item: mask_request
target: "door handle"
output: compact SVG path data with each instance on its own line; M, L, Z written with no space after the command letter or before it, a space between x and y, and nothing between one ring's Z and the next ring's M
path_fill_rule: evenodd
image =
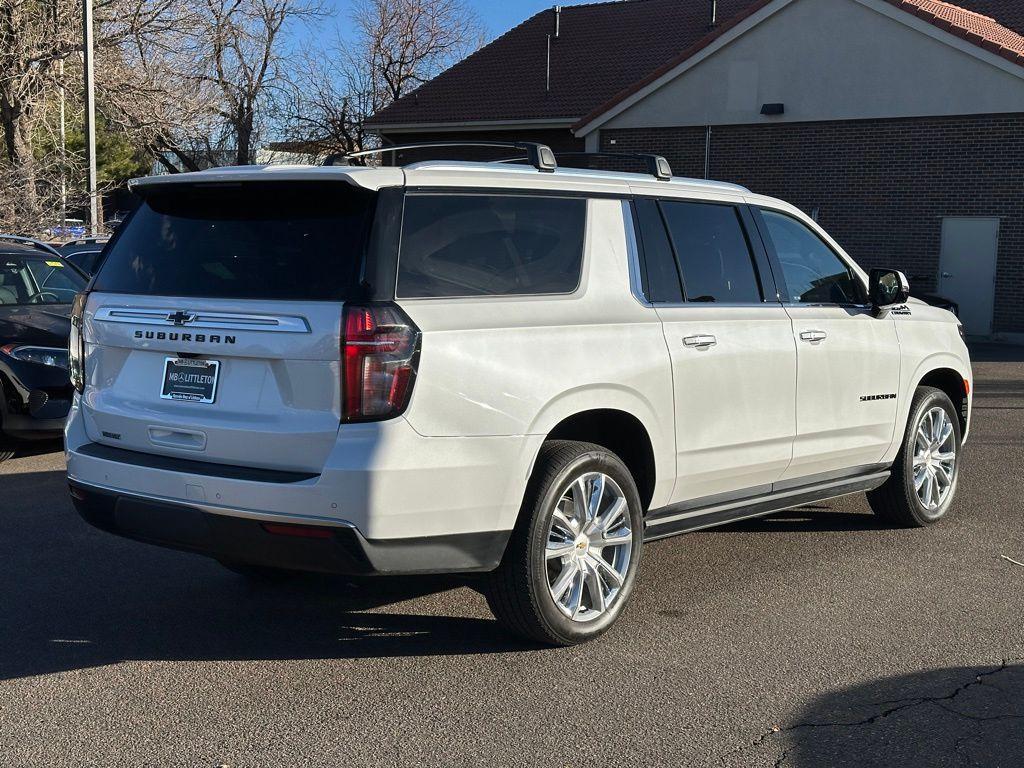
M704 348L716 345L718 341L714 335L706 334L702 334L685 337L683 340L685 346L695 348Z
M951 278L954 276L950 273L946 272L942 272L941 275L942 278Z
M823 341L827 338L827 333L823 331L815 330L805 331L800 333L800 339L807 342L816 343Z

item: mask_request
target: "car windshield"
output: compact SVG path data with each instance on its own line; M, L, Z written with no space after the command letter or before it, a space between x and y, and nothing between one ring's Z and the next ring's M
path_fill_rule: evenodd
M62 261L42 255L18 254L0 254L0 306L51 304L71 304L76 294L85 289L86 281L76 270Z

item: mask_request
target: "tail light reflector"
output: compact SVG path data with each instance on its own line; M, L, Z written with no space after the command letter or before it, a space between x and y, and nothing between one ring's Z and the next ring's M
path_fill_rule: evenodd
M72 307L71 318L71 329L69 339L69 370L71 383L79 393L83 393L85 386L85 369L84 313L87 297L86 293L76 294Z
M342 358L342 408L343 422L377 421L392 418L404 412L410 398L415 378L420 336L418 328L395 304L345 305L341 350Z

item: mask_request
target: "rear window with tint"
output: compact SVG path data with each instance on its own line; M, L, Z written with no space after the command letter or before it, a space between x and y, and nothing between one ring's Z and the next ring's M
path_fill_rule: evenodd
M586 200L529 196L413 194L406 197L399 268L397 296L403 298L457 297L570 293L579 285L586 227Z
M121 293L194 297L283 300L342 300L356 294L375 196L340 183L270 183L179 187L150 194L111 246L95 281L94 290Z

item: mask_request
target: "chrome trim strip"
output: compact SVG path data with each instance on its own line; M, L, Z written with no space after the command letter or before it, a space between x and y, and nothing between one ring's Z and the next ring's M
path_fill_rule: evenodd
M153 325L180 329L184 331L198 328L220 330L251 331L289 333L311 333L308 322L303 317L276 315L259 315L228 313L196 312L194 320L186 324L177 325L168 318L181 308L157 309L110 307L101 307L94 312L94 321L142 325Z
M633 215L632 202L628 200L622 200L621 204L623 220L625 230L630 286L632 296L643 306L649 308L653 306L646 298L643 293L640 271L638 241Z

